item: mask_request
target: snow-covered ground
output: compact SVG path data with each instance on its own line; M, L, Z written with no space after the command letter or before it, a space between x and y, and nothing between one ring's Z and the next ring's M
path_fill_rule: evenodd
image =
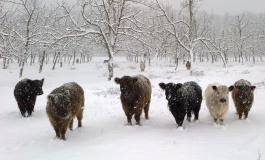
M78 160L82 159L99 160L211 160L252 160L265 159L265 110L264 106L265 90L265 63L247 64L243 65L231 62L228 69L223 68L221 64L202 63L194 64L193 68L198 72L203 71L204 76L193 76L181 64L176 72L174 66L163 61L159 62L153 62L151 67L147 67L145 72L140 72L139 64L129 63L123 58L115 58L115 77L121 77L125 75L143 74L151 80L153 90L150 108L150 120L141 119L142 126L125 126L127 121L119 100L119 86L112 81L107 81L108 72L102 58L94 58L93 62L85 64L78 64L73 67L65 65L62 69L57 66L56 70L51 70L51 65L45 66L42 74L38 74L38 66L32 67L26 67L23 78L38 79L45 78L43 89L44 94L38 97L32 117L22 118L13 95L15 84L19 81L17 64L11 64L7 70L0 69L0 124L1 128L0 135L0 160L7 160L42 160L65 160L71 159ZM229 86L241 78L249 80L253 84L257 85L254 103L247 120L238 120L233 103L231 98L229 111L225 118L223 126L214 125L203 99L199 122L184 122L183 128L177 128L175 121L168 109L164 93L157 84L161 82L177 82L196 81L204 90L209 83L218 82ZM48 119L45 111L46 103L46 96L55 88L69 81L74 81L81 85L85 92L85 108L82 128L78 128L75 120L73 131L68 130L66 134L67 141L55 139L55 133Z

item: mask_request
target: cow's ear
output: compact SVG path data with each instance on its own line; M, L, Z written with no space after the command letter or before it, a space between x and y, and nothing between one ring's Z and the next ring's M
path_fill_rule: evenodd
M251 86L251 91L254 91L256 88L256 86Z
M162 82L163 83L159 83L160 88L164 90L165 90L166 86L166 84Z
M228 89L230 92L234 89L234 86L232 84Z
M54 95L53 94L49 94L47 97L48 101L53 102L54 102Z
M212 88L215 92L216 91L218 90L217 87L217 86L213 85Z
M41 78L41 86L43 86L44 81L44 77L42 80Z
M116 84L120 84L120 78L116 77L114 80Z
M133 79L133 84L135 84L138 80L137 76L136 78L135 76Z
M176 86L176 90L180 89L182 86L181 82L180 84L179 82Z

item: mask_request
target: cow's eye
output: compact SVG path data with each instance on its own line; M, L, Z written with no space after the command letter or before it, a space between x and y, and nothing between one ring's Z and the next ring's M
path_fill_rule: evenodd
M121 86L121 91L125 91L126 90L126 86Z

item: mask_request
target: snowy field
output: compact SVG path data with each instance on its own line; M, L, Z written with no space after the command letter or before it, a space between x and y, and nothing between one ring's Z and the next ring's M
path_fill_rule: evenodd
M144 74L151 80L153 90L150 108L150 120L141 119L142 126L136 126L133 118L134 126L125 126L127 119L122 109L119 97L119 86L112 81L107 81L108 73L106 66L103 62L103 58L94 58L91 63L83 64L77 64L73 67L66 65L62 68L57 66L56 70L51 70L52 65L44 66L43 73L38 74L38 66L32 67L26 67L22 78L38 79L45 78L43 89L44 94L38 97L32 117L22 118L13 95L15 84L19 81L17 64L11 64L7 70L0 69L0 124L1 128L0 135L0 160L81 160L155 160L258 160L265 159L265 106L265 63L260 62L256 64L248 63L244 65L233 63L228 63L229 69L222 68L222 64L200 63L194 64L193 68L197 71L203 71L204 75L200 76L191 75L181 64L176 72L173 65L165 62L153 62L151 67L147 67L145 72L140 72L138 64L128 62L122 58L116 58L114 74L116 78L126 75ZM184 121L183 128L178 128L173 117L167 107L167 102L163 91L159 88L158 83L163 82L181 83L192 80L198 82L204 91L207 85L213 82L218 82L229 86L241 78L248 80L256 86L254 103L247 120L238 120L230 94L230 106L229 111L224 120L224 126L214 124L203 99L198 123ZM85 108L82 128L77 128L77 121L75 121L73 131L68 130L66 134L67 141L55 139L55 133L48 119L45 111L47 95L55 88L69 81L74 81L81 85L85 92Z

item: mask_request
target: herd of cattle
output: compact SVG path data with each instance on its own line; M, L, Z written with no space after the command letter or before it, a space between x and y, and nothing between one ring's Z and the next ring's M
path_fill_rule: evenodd
M73 127L73 120L76 116L78 120L78 127L82 126L83 111L85 102L84 91L81 86L74 82L69 82L53 90L47 97L47 101L46 112L51 123L56 133L57 138L65 140L65 134L68 127L71 131ZM206 89L204 95L208 110L215 123L222 125L223 123L224 117L228 111L229 103L229 92L232 92L232 96L239 119L241 119L243 114L245 119L247 118L253 103L255 86L251 85L249 81L242 79L235 82L235 84L228 87L217 83L210 84ZM141 74L136 76L122 76L124 77L114 79L115 83L119 85L121 94L120 96L122 107L127 118L128 125L132 125L132 117L134 116L137 125L141 125L140 118L143 110L145 115L145 119L149 118L148 114L151 100L152 87L149 79ZM184 119L187 113L187 120L191 122L192 112L194 115L194 120L198 120L203 97L201 87L194 81L182 83L159 83L160 88L165 91L165 95L168 102L168 106L170 111L174 117L178 126L182 126ZM31 116L33 111L37 96L43 94L42 88L44 80L36 80L24 79L17 83L14 90L14 95L21 113L23 117Z

